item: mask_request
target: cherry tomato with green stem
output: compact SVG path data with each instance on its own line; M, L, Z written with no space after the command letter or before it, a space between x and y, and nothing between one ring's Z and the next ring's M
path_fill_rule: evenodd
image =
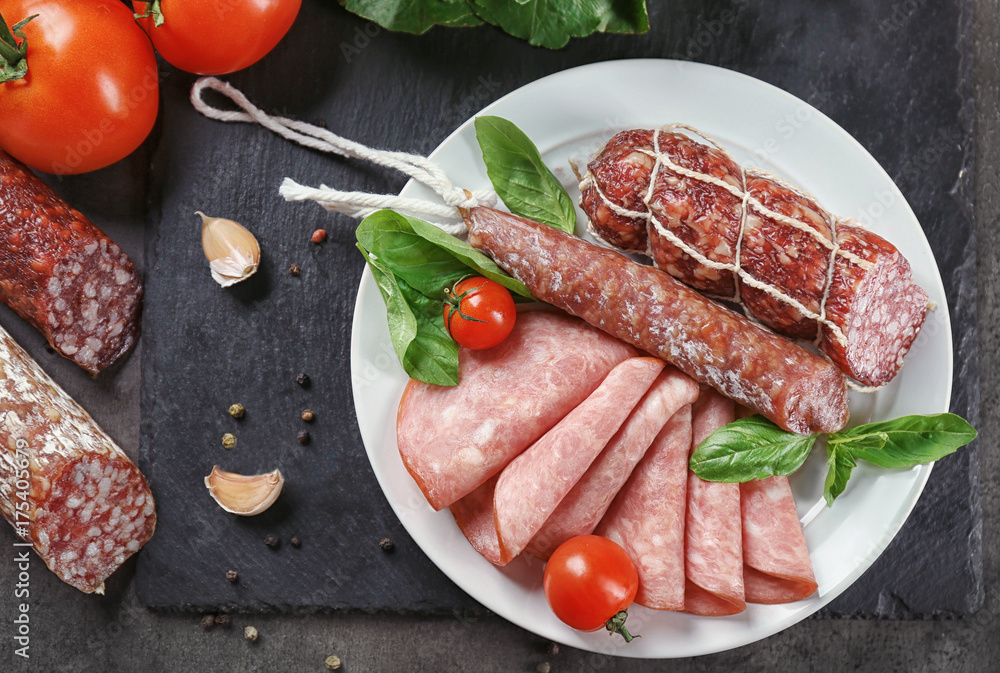
M149 2L133 2L138 23L149 36L160 55L173 66L188 72L204 75L228 74L245 68L260 60L276 46L292 26L301 6L301 0L153 0Z
M625 627L628 607L633 603L638 587L638 572L633 562L622 547L613 541L594 535L580 535L567 540L555 550L546 565L543 580L543 589L549 605L558 618L571 627L583 631L594 631L603 627L612 633L620 633L628 643L634 638Z
M138 147L153 129L159 104L159 79L155 55L150 41L134 21L130 10L119 1L79 0L60 2L49 0L0 0L0 148L31 167L48 173L71 174L96 170L122 159Z
M472 350L481 350L491 348L499 344L512 332L516 319L516 310L512 296L507 289L495 281L482 277L472 277L461 280L451 289L446 291L446 296L443 315L446 328L453 339L461 345Z

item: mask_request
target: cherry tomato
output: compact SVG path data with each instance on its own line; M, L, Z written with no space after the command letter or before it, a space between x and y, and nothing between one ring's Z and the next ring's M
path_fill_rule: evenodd
M153 48L125 5L118 1L78 0L59 2L52 0L0 0L0 13L10 28L31 15L39 15L21 29L27 41L27 76L0 84L0 147L29 166L45 172L61 174L82 173L107 166L131 153L147 137L155 122L159 100L157 65Z
M162 16L162 25L155 25L155 16L140 18L138 22L150 37L156 49L167 62L184 71L205 75L227 74L248 67L259 60L272 50L290 29L300 9L302 0L160 0L158 8ZM146 11L147 2L133 2L136 14L142 16Z
M481 277L474 277L461 280L452 290L448 291L444 309L444 322L449 333L460 345L473 350L480 350L494 347L504 340L513 329L516 318L516 309L510 293L507 289L495 281Z
M567 540L554 551L545 568L543 582L544 592L551 608L558 618L571 627L585 631L593 631L604 627L613 632L621 633L628 643L633 638L624 625L626 610L635 598L638 586L638 575L635 565L621 546L611 540L593 535L581 535Z

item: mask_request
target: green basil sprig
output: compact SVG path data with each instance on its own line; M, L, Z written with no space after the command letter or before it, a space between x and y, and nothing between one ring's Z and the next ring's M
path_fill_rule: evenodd
M493 279L524 298L533 299L530 291L521 283L508 275L487 256L432 224L388 210L381 210L364 219L356 231L357 246L365 258L386 304L389 329L394 349L403 368L410 377L432 384L449 386L458 384L458 347L445 329L443 318L444 291L466 276L475 274Z
M864 460L889 469L909 469L919 464L936 461L974 440L978 432L966 421L955 414L942 413L930 415L910 415L891 420L863 425L827 435L828 471L823 495L829 506L842 493L858 460ZM690 467L695 474L706 481L743 482L778 475L789 475L799 468L805 460L819 435L800 435L785 431L760 415L738 420L715 431L696 448L690 459Z
M513 214L552 226L568 233L575 232L576 212L572 199L555 176L544 163L536 146L516 125L505 119L493 116L480 116L475 119L476 134L491 183L494 189Z

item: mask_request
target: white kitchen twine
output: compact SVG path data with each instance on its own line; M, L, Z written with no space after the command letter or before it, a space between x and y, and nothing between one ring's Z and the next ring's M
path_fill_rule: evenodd
M192 86L191 101L196 110L209 118L225 122L256 123L287 139L311 148L345 157L365 160L375 164L395 169L420 182L437 194L445 203L441 204L421 199L361 192L345 192L323 185L318 188L304 186L287 177L283 181L278 193L288 201L315 201L325 209L359 219L386 208L410 214L441 220L458 220L458 222L434 222L443 230L452 235L460 235L466 231L461 210L483 205L494 207L497 203L497 195L491 190L464 190L455 186L441 168L425 157L408 153L374 149L342 137L326 129L300 121L268 114L255 106L235 87L214 77L202 77ZM211 89L227 97L242 110L224 110L211 106L203 100L204 89Z

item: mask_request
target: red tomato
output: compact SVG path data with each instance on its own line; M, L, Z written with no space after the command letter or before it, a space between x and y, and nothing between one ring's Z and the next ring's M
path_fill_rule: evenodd
M509 291L497 282L483 277L474 277L462 280L448 293L444 308L444 320L446 328L453 339L461 345L473 350L479 350L491 348L502 342L512 331L516 318L516 309Z
M0 147L33 168L50 173L65 174L86 172L107 166L131 153L147 137L155 122L159 100L157 63L150 41L135 24L131 12L118 0L71 0L0 0L0 12L9 27L34 14L39 15L22 28L28 43L26 58L29 70L25 78L0 84Z
M551 608L558 618L573 628L585 631L593 631L604 627L613 632L621 633L628 643L633 638L624 625L626 608L633 602L638 586L638 575L635 565L621 546L605 538L593 535L584 535L570 538L554 551L545 568L543 582L544 592Z
M164 59L179 69L196 74L209 75L227 74L247 67L258 61L274 48L292 26L301 6L301 0L160 0L159 7L163 20L161 25L155 26L153 16L139 19L139 23L151 38L156 49ZM137 15L145 14L147 2L133 2Z

